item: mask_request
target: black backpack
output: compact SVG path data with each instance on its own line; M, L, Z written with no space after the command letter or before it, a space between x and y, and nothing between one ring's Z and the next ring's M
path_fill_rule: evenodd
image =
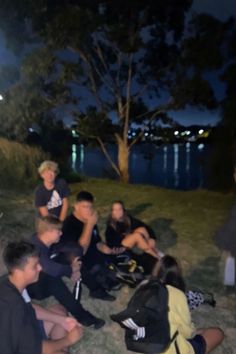
M170 328L168 318L168 291L166 287L157 280L155 279L147 282L139 287L130 300L126 309L118 314L111 315L111 319L119 324L123 328L125 329L125 340L127 349L135 352L153 354L161 353L168 349L171 343L175 341L176 352L179 353L179 351L175 339L178 334L177 330L172 338L170 338Z

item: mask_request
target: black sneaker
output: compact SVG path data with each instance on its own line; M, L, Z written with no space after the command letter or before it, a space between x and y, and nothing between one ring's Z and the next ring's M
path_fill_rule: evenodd
M205 293L203 294L204 300L204 304L207 304L213 307L217 306L216 305L216 302L214 298L214 295L211 293Z
M90 297L106 301L114 301L117 299L112 295L111 295L104 290L102 289L97 289L99 290L91 291L90 292Z
M98 318L91 314L92 313L87 312L87 314L86 319L80 320L80 322L83 326L88 327L92 327L97 330L98 329L99 329L105 325L105 321L102 319Z

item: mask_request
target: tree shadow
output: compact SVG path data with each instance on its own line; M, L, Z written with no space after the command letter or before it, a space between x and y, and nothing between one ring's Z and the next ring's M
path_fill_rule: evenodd
M131 215L134 215L136 217L144 211L149 207L153 205L150 203L143 203L141 204L140 204L130 209L130 207L128 211Z
M176 231L171 228L171 224L174 223L172 219L161 218L157 218L148 223L150 224L149 225L154 232L156 236L157 243L159 248L164 251L168 248L171 247L176 244L177 240L177 235Z
M220 264L220 257L212 256L211 256L200 262L199 262L198 266L193 269L189 272L185 278L186 283L188 287L189 288L193 289L195 287L196 289L200 289L203 291L210 291L208 290L220 292L219 291L219 290L222 286L222 282L220 278L221 273Z

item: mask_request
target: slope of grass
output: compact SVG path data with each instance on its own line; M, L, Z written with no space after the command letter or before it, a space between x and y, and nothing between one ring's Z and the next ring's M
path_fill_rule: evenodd
M37 168L40 163L48 157L41 149L2 138L0 138L0 159L1 163L0 168L0 174L1 188L5 187L10 188L16 187L20 188L29 186L33 186L38 180L38 173Z
M235 201L235 196L231 194L224 194L202 190L183 192L163 189L151 186L135 185L128 185L108 180L91 179L87 181L71 185L71 206L77 192L83 189L91 191L96 198L95 205L99 213L99 225L102 236L104 231L106 220L113 200L123 200L128 210L134 215L152 226L156 232L158 245L161 250L176 256L181 260L186 278L188 287L197 287L205 290L212 291L216 294L218 305L217 310L205 306L194 312L194 317L201 326L217 324L224 328L228 336L223 345L216 353L233 353L236 346L236 334L235 330L236 324L234 315L236 308L235 294L232 293L226 296L222 283L220 273L220 252L214 245L212 238L216 229L221 225L227 216L231 207ZM115 354L126 353L123 341L123 331L109 319L109 315L123 309L133 291L125 287L117 294L117 300L113 303L102 302L89 299L87 289L84 289L83 301L87 308L97 315L106 319L107 325L99 331L86 330L83 340L72 350L73 353L100 354ZM23 194L19 192L2 191L0 197L0 214L4 213L0 219L0 246L8 240L31 235L34 229L33 191Z

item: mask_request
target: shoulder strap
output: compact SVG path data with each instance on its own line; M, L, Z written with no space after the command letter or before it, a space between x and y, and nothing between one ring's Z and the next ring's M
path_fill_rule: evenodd
M139 305L144 306L147 302L153 295L153 291L156 289L160 289L160 287L164 287L166 290L166 287L162 284L161 284L157 281L149 281L149 282L145 284L140 286L140 288L138 288L136 292L131 299L129 303L131 306L135 303L138 298L139 300ZM155 295L155 292L154 293Z
M170 345L174 340L174 342L176 353L177 354L181 354L177 343L176 338L179 332L178 333L178 329L174 334L172 338L171 339Z
M175 346L176 354L181 354L178 346L177 341L175 341L174 345L175 343Z

